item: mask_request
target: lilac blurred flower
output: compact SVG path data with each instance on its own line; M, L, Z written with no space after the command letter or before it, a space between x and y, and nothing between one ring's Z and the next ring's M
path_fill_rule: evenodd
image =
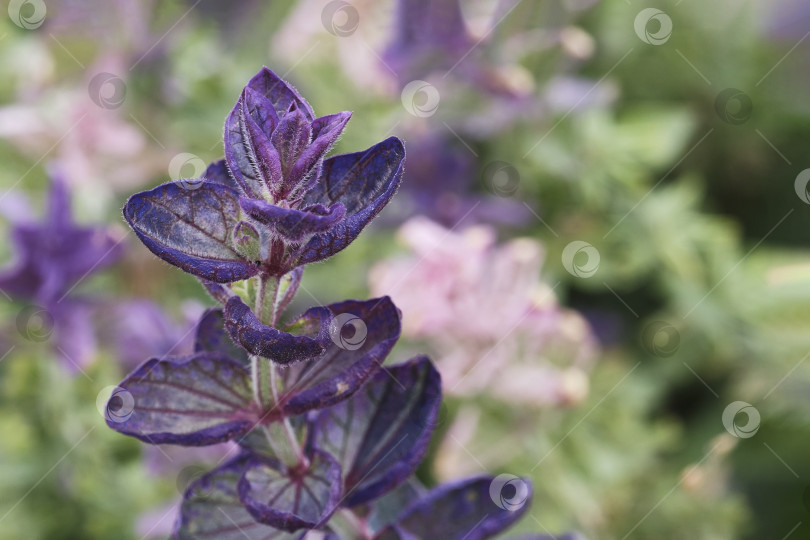
M91 317L96 306L92 300L71 294L74 288L88 276L111 265L119 259L122 250L121 239L106 228L80 226L74 222L71 215L69 194L60 174L53 173L48 203L43 221L38 223L26 220L14 222L11 237L17 253L17 262L0 274L0 291L16 299L36 305L24 309L17 318L17 326L23 338L42 342L54 333L53 345L61 358L72 368L80 368L89 362L95 349L96 340Z
M148 300L138 299L110 306L108 316L110 323L105 334L111 336L118 358L126 369L133 369L149 358L162 358L170 355L175 356L188 355L194 353L195 330L204 308L196 302L185 303L182 307L182 320L178 322L174 320L158 305Z
M408 337L427 340L438 352L438 363L448 394L473 395L484 392L508 402L537 405L577 403L586 396L588 386L587 371L595 358L595 340L583 316L559 306L551 288L539 278L543 248L531 239L518 239L498 247L493 228L475 225L462 232L454 232L424 218L415 218L402 225L399 236L412 252L409 256L380 263L371 270L370 278L372 291L389 290L403 313L403 333Z

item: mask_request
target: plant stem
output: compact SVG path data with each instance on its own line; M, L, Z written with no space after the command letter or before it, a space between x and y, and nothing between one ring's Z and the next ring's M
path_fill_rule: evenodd
M253 355L251 361L254 397L262 409L277 407L280 402L278 368L272 360ZM289 466L302 467L308 467L309 463L297 438L289 418L283 417L272 429L268 428L266 432L271 445L282 461ZM279 278L268 276L260 276L255 308L256 315L263 323L274 327L277 322L276 304L280 286ZM273 287L272 292L268 290L268 285ZM270 300L268 306L266 300Z
M342 540L366 540L374 538L366 523L349 509L343 508L335 512L329 521L329 526Z

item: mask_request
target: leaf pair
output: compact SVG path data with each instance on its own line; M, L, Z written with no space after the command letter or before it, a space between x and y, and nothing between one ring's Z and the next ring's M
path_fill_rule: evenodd
M200 322L195 354L190 357L149 360L125 378L119 388L132 396L131 410L125 414L108 415L107 424L114 429L153 444L169 443L192 446L213 444L245 435L257 424L326 407L349 398L377 371L399 337L400 329L399 312L388 297L363 301L348 301L309 310L291 325L290 329L313 328L318 337L297 336L262 325L237 297L232 297L224 311L209 310ZM254 354L267 354L270 359L284 359L291 366L281 371L282 387L279 400L271 410L261 410L253 400L250 373L243 353L234 354L234 347L225 333L225 327L237 344ZM330 339L331 321L348 317L364 322L366 335L360 348L347 349Z
M441 386L439 374L426 357L419 357L376 374L362 390L340 404L320 413L311 420L311 436L308 451L310 458L309 467L303 470L286 470L274 461L243 455L203 477L188 489L177 530L177 538L219 538L231 520L248 525L247 530L257 530L257 538L295 538L284 532L323 527L337 507L352 507L366 503L398 486L412 474L426 452L441 400ZM245 510L256 522L264 525L262 532L245 516Z

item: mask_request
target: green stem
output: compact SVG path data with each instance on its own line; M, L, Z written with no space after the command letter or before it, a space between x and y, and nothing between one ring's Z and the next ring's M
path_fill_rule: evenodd
M265 427L265 433L271 447L285 465L293 467L308 467L309 463L297 438L289 418L283 417L279 422L275 422ZM278 368L272 360L253 355L250 358L254 398L262 410L269 410L278 405L280 401ZM279 278L260 275L255 308L256 316L265 324L275 326L277 322L276 304L279 291ZM268 289L268 285L272 286L272 291Z
M344 540L366 540L374 538L366 523L349 509L343 508L334 513L328 523L329 528L336 533L338 537Z

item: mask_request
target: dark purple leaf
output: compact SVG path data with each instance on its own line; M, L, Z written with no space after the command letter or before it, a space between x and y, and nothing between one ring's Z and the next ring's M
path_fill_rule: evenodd
M520 485L513 485L515 493L505 500L502 493L498 493L503 486L498 484L498 478L481 476L442 486L433 490L429 494L407 508L401 515L397 523L387 528L378 536L377 540L439 539L446 540L482 540L493 537L508 528L523 515L528 508L531 496L531 487L527 480L515 479Z
M199 322L196 329L195 348L195 352L204 352L221 353L230 358L236 360L245 366L249 365L248 357L244 350L235 344L225 330L225 320L222 308L210 308L204 313Z
M281 407L286 414L291 415L329 406L349 398L370 377L378 370L399 337L401 328L399 312L388 297L364 301L351 300L327 306L333 317L329 323L329 335L331 339L324 354L315 360L297 363L282 371L283 389ZM321 328L322 320L318 311L310 310L287 329L310 326Z
M175 181L132 196L124 207L124 215L138 236L151 251L164 260L190 273L213 282L224 283L246 279L258 273L258 268L253 262L246 259L234 248L232 235L241 213L238 201L239 195L234 189L220 184L204 182L190 188Z
M300 96L296 90L267 67L263 67L249 82L247 87L265 97L273 106L276 112L279 117L283 116L290 108L293 103L303 112L310 121L314 120L315 116L309 104Z
M427 357L417 357L408 362L380 371L351 398L319 413L314 423L315 428L314 445L328 452L337 459L343 472L343 486L346 497L342 504L349 507L365 503L394 488L413 474L426 453L441 401L441 378Z
M115 430L153 444L178 444L188 446L201 446L223 442L249 431L255 423L256 413L252 410L252 389L248 370L238 362L218 353L201 352L191 356L163 360L151 359L132 372L120 385L107 404L107 424Z
M341 202L346 208L346 217L329 231L315 236L298 253L298 264L305 264L325 259L348 246L392 198L401 181L405 155L404 146L398 138L392 137L362 152L336 156L324 161L322 173L318 181L306 195L304 201L306 205L319 204L329 206Z
M352 114L351 112L343 112L317 118L312 123L312 142L296 161L290 173L290 177L294 180L296 184L307 181L309 179L316 180L318 175L312 173L318 170L318 165L322 162L323 158L337 140L343 131Z
M245 146L248 152L248 156L255 172L266 188L262 187L256 189L257 193L269 192L275 196L281 188L283 181L282 157L279 153L280 149L272 139L271 132L265 132L262 128L247 111L247 104L242 102L242 115L240 119Z
M237 486L247 467L255 461L250 454L245 453L193 482L186 491L173 537L178 540L301 540L305 533L288 533L258 522L253 518L239 499Z
M290 174L295 163L299 157L309 145L312 139L312 124L305 114L293 104L290 110L282 116L278 125L271 138L272 145L277 149L281 164L284 178L283 185L279 195L284 199L300 179L292 178Z
M341 496L340 467L332 457L323 452L316 451L311 455L309 467L301 470L290 468L284 469L272 463L255 462L247 468L238 485L240 499L257 521L284 530L292 532L302 528L314 528L324 525L335 509Z
M343 218L345 214L345 209L342 204L337 203L328 208L320 204L307 207L300 210L284 208L259 200L242 197L240 201L242 209L255 220L271 228L274 233L282 237L289 242L298 243L309 238L314 234L327 231Z
M224 310L225 326L233 341L241 346L250 353L271 360L277 364L286 365L317 357L323 353L328 339L328 331L329 313L323 308L315 308L309 312L313 318L321 318L316 335L294 335L263 324L248 306L237 296L233 296L227 302Z

